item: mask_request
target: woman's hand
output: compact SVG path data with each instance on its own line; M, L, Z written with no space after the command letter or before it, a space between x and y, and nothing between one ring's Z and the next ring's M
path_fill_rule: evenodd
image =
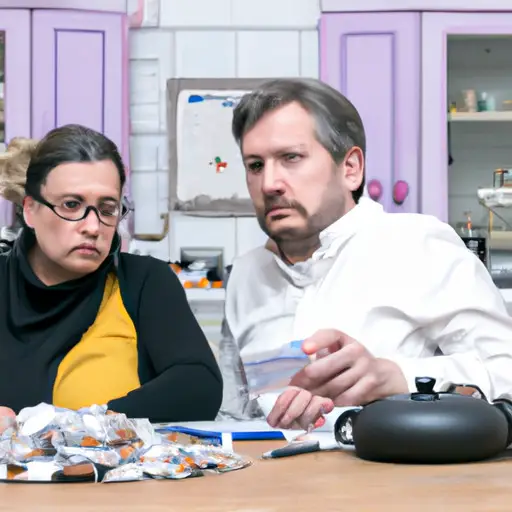
M14 417L15 419L16 415L15 412L11 409L7 407L0 406L0 417L6 417L4 416L10 417Z
M7 407L0 406L0 434L2 434L5 430L11 426L16 418L16 414L13 410Z

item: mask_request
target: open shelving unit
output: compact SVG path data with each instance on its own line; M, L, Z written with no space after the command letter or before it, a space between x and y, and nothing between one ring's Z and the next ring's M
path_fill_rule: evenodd
M512 111L487 111L485 112L455 112L449 114L449 120L455 122L512 122Z
M500 36L493 35L469 34L463 36L449 35L447 39L447 107L455 104L459 111L446 114L449 121L448 155L450 163L448 169L448 190L449 222L456 230L468 220L466 212L470 212L473 228L487 227L488 211L478 200L476 190L493 187L493 171L497 169L512 169L512 61L510 57L512 50L512 37L506 35ZM474 90L478 100L482 100L482 94L486 92L488 102L486 111L466 112L465 92L469 90Z

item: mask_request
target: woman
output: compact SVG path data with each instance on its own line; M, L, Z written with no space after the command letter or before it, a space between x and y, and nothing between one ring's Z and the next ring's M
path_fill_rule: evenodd
M24 227L10 252L0 259L0 403L16 411L43 402L74 409L93 404L108 404L110 409L134 417L149 418L153 422L215 419L222 397L222 379L213 354L188 304L184 290L167 264L151 257L121 253L117 226L128 210L121 204L122 190L126 178L123 164L115 144L101 134L78 125L68 125L52 130L40 143L17 138L0 159L0 191L3 196L21 204Z

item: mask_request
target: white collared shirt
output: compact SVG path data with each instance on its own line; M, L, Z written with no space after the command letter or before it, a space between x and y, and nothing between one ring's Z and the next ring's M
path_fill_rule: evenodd
M234 263L227 290L226 319L242 360L249 355L296 340L304 339L321 329L330 328L340 330L365 345L373 355L395 361L403 371L411 391L415 391L415 377L430 376L436 379L436 389L443 389L450 383L478 385L489 399L512 394L512 318L508 315L504 301L484 265L467 248L452 228L433 217L419 214L388 214L375 202L363 197L356 207L320 234L321 246L308 261L289 266L266 248L258 248L238 258ZM225 387L239 385L225 375Z

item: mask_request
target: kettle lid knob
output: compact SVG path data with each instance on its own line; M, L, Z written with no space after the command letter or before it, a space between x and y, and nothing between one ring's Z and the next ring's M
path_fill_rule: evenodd
M417 392L423 394L434 394L434 387L437 379L430 377L415 377L415 381Z

